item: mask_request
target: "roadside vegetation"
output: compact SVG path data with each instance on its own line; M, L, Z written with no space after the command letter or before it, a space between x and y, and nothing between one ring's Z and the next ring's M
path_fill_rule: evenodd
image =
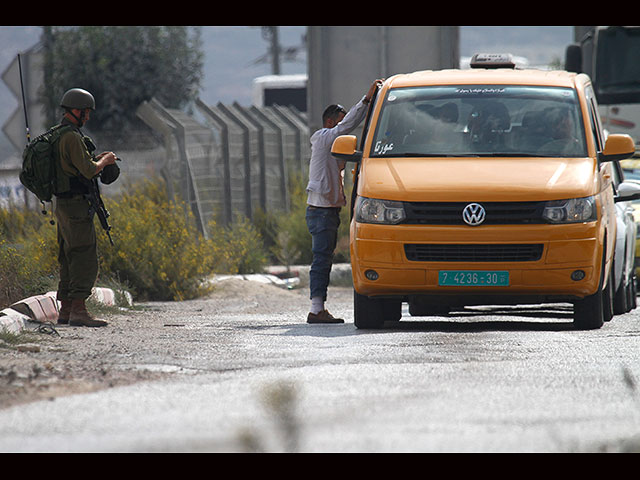
M306 197L306 179L291 173L290 189L291 207L289 212L255 212L251 221L238 216L229 227L213 220L208 226L208 239L201 235L187 206L178 199L170 199L162 181L155 180L127 186L126 193L104 199L111 216L113 247L96 219L100 270L97 286L120 286L131 293L135 300L183 300L205 295L211 286L206 280L215 274L243 274L260 272L269 264L294 265L311 263L311 239L305 223ZM113 141L137 143L145 136L130 134L141 125L134 112L141 102L155 98L169 108L181 108L196 99L202 77L203 55L200 33L198 27L168 26L161 27L149 26L43 26L42 38L45 76L42 97L48 124L55 123L64 84L82 85L100 99L100 106L91 117L91 127ZM28 209L18 206L0 207L0 310L23 298L57 289L58 274L56 226L49 224L53 217L48 204L49 213L44 217L38 209ZM348 261L348 209L344 209L335 262ZM77 70L78 60L90 57L95 61L81 62L83 67ZM131 89L132 77L137 88Z
M252 221L238 216L229 227L211 220L208 240L198 231L193 216L183 201L170 199L162 180L147 180L127 187L121 194L103 199L110 214L111 233L115 246L111 246L105 233L96 219L100 270L97 285L130 291L136 301L155 300L182 300L196 298L207 294L213 286L206 280L215 274L246 274L262 272L267 265L282 265L309 264L311 260L311 238L307 230L305 219L306 197L303 178L293 178L291 188L291 208L289 213L274 213L256 212ZM58 274L56 227L49 222L54 218L48 203L47 215L43 215L40 210L14 206L0 209L0 310L21 299L57 289ZM336 261L348 261L348 209L344 209Z

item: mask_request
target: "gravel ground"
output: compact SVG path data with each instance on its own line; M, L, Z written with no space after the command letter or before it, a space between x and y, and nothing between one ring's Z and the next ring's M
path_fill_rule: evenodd
M308 301L308 288L288 290L272 285L250 281L231 279L219 283L214 292L206 298L191 301L136 304L133 309L121 310L112 308L94 313L97 317L108 321L110 326L99 328L56 326L38 331L39 324L31 323L19 338L19 343L0 341L0 408L73 394L84 393L144 381L160 379L169 375L175 375L176 371L151 368L155 365L171 365L171 352L185 345L198 334L197 329L179 328L190 315L195 316L204 311L209 315L213 312L252 313L287 310L295 306L303 311ZM344 295L350 295L352 290L344 288Z

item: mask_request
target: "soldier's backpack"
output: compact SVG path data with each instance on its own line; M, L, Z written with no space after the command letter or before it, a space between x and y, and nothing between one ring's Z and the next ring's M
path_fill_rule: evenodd
M57 158L58 141L63 134L73 127L66 125L56 125L46 132L31 140L25 148L22 155L23 162L19 178L22 184L30 191L36 195L41 202L51 202L53 194L60 193L69 190L69 180L63 172Z

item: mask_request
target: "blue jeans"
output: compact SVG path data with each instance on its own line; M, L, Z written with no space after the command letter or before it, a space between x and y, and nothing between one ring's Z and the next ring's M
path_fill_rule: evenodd
M340 222L339 212L341 208L324 208L308 206L306 213L306 220L308 229L312 236L312 248L313 258L310 270L310 297L321 297L326 300L334 252L337 242L337 235Z

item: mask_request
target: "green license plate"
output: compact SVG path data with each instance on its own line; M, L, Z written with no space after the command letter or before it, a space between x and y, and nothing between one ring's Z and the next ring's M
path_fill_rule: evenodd
M439 279L438 281L440 286L509 286L509 271L439 271Z

